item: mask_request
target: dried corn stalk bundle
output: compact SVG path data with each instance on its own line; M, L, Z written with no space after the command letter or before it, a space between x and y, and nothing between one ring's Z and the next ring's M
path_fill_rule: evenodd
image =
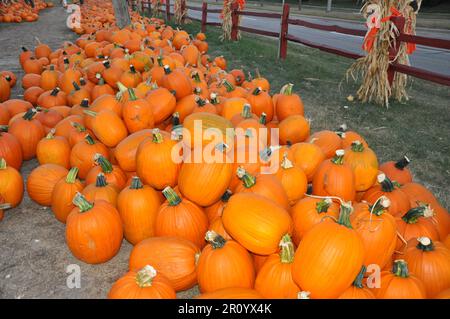
M151 16L155 18L157 18L161 16L161 12L162 0L152 0L151 3Z
M347 79L351 76L355 81L361 78L362 83L357 92L357 98L363 102L372 102L388 107L390 98L392 97L400 102L408 99L406 88L408 77L404 74L396 72L392 84L389 83L388 74L389 65L394 62L401 64L410 65L408 55L414 51L415 45L402 42L399 46L396 56L389 58L389 52L396 44L396 37L400 31L410 34L415 34L416 15L420 7L421 0L417 1L409 0L368 0L364 4L361 10L362 14L367 18L367 24L369 29L364 41L363 49L367 51L367 55L357 60L349 69L346 74ZM398 30L396 26L389 19L393 16L403 16L405 19L405 25L404 30Z
M224 0L224 5L220 16L222 20L222 34L220 37L221 41L227 40L231 40L231 36L233 23L232 15L233 7L236 6L239 10L243 10L245 6L245 0ZM236 38L240 39L241 35L239 30ZM239 14L238 19L238 25L240 25L241 17Z
M183 2L185 2L185 0L175 0L174 5L174 15L175 21L177 24L181 24L186 16L187 12L186 6L183 6Z

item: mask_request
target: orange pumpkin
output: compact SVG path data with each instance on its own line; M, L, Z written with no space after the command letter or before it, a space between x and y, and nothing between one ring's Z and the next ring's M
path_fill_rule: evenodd
M360 273L357 276L355 280L352 285L348 288L340 295L338 299L375 299L375 297L371 290L364 285L363 282L364 276L366 271L366 267L362 266Z
M66 138L62 136L55 136L54 134L55 130L53 129L50 133L37 144L36 152L36 156L38 160L41 165L46 164L54 164L59 165L66 168L66 169L70 168L70 155L71 149L69 144Z
M345 149L344 162L352 168L354 174L355 180L355 188L357 192L365 191L371 187L376 181L378 173L378 162L376 154L369 148L364 146L360 141L354 141L349 148Z
M390 179L396 181L402 185L412 182L412 172L406 167L409 165L410 161L408 157L405 156L397 162L391 161L382 164L379 169Z
M7 203L14 207L18 206L21 202L23 198L24 186L23 179L19 172L15 168L7 166L7 164L4 158L0 158L0 195L4 200Z
M84 195L88 201L103 200L109 203L115 207L117 206L117 200L119 191L116 186L107 182L105 177L103 173L99 173L96 179L95 183L88 184L82 191L82 195Z
M97 113L93 111L84 111L84 113L92 118L91 128L96 137L104 144L108 147L114 147L127 136L127 129L124 123L120 117L114 112L110 110L103 110Z
M36 114L36 110L31 109L22 116L13 120L9 128L9 132L16 137L20 144L22 149L23 159L25 160L29 160L35 157L37 145L42 138L44 137L45 133L43 126L38 120L34 118Z
M54 189L56 184L63 178L67 176L68 172L66 168L59 165L53 164L46 164L39 166L32 171L28 177L27 182L27 188L28 194L32 200L42 206L51 206L52 202L52 193Z
M72 168L67 175L65 179L63 178L59 180L56 184L52 192L51 208L57 220L61 221L62 223L66 223L66 219L69 214L75 207L72 202L73 199L77 192L81 192L84 186L82 182L77 179L78 169L76 168Z
M85 139L76 143L73 147L71 151L70 158L70 163L71 167L77 167L79 170L79 175L81 179L87 178L86 177L91 168L95 166L95 161L94 156L97 154L102 154L105 158L109 158L109 152L106 146L99 142L94 140L90 135L86 135Z
M304 116L304 107L303 102L298 94L293 94L292 92L293 84L289 83L289 84L284 85L280 92L277 96L275 103L276 116L279 121L282 121L288 117L292 115L299 115Z
M8 127L6 126L4 127L0 126L0 158L4 158L4 159L8 165L18 170L21 168L23 159L21 146L19 142L15 136L7 132ZM0 109L1 111L1 106Z
M97 165L90 169L85 179L86 184L91 184L96 182L97 177L99 173L103 173L106 179L107 183L114 185L118 189L120 190L124 188L127 180L126 174L121 170L121 168L116 165L111 164L111 162L101 154L98 153L94 155L94 161Z
M286 151L283 156L283 159L276 175L276 176L281 183L288 197L289 203L290 205L294 205L299 199L303 198L307 190L308 183L307 178L305 174L301 169L294 165L292 163L288 158L288 154Z

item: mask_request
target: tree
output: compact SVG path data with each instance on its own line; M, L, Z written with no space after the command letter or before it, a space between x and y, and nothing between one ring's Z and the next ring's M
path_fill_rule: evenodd
M131 24L131 20L130 15L128 9L127 1L125 0L112 0L114 8L116 23L119 28L123 28Z

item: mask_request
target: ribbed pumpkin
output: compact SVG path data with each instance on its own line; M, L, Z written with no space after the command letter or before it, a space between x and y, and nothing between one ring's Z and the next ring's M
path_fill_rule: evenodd
M345 152L342 150L337 150L334 158L325 161L321 164L313 178L312 184L313 194L323 196L336 196L346 201L350 201L354 200L356 195L355 186L355 177L352 168L345 162L344 157Z
M178 176L181 165L181 161L177 164L172 158L172 151L178 142L171 139L170 133L153 129L153 134L139 144L136 156L136 171L138 175L143 181L146 184L150 185L156 189L161 190L168 186L174 187L177 184Z
M302 289L310 292L312 298L335 298L341 295L351 284L359 272L363 264L364 256L364 246L362 241L356 231L351 228L349 216L353 208L347 203L341 204L341 210L338 222L323 222L317 225L305 234L299 245L295 254L293 269L293 276L294 280Z
M9 127L9 133L15 136L20 143L24 160L29 160L35 157L37 145L41 139L45 136L44 126L36 119L34 119L36 112L34 109L29 109L23 116L12 121Z
M122 112L123 120L127 128L129 133L133 133L147 128L152 128L154 125L154 118L152 109L150 104L144 99L138 99L135 94L133 89L129 88L128 91L130 97L128 101L123 104L122 108Z
M15 136L7 132L8 127L4 127L0 126L0 158L4 159L8 165L18 170L21 168L23 159L21 146L19 142Z
M361 271L360 271L352 285L348 288L340 295L338 299L375 299L375 297L372 291L363 285L364 275L366 271L366 267L362 265Z
M270 200L260 195L249 193L237 193L230 198L223 212L222 218L225 229L229 235L248 250L256 254L263 255L270 255L277 251L279 242L284 234L291 233L292 227L292 220L287 211L277 204Z
M109 110L103 110L97 113L93 111L84 111L84 113L93 118L92 121L92 127L90 127L94 133L97 138L104 144L109 147L114 147L122 140L127 137L127 129L124 123L120 117L114 112Z
M429 237L420 237L415 239L411 239L408 243L405 253L402 257L408 264L409 270L423 282L428 298L433 298L436 296L442 291L450 287L450 250L443 244L437 241L433 242Z
M124 228L124 236L127 241L134 245L145 239L154 236L154 227L157 213L161 203L161 199L154 189L146 185L143 185L138 176L132 178L131 186L127 187L120 192L117 201L117 207L121 217Z
M167 200L166 202L161 205L157 214L155 226L155 236L177 236L189 240L201 248L205 245L204 236L208 227L208 220L202 208L185 198L181 198L172 188L167 187L162 191Z
M13 207L18 206L21 202L23 197L24 189L24 184L23 179L19 172L15 168L7 166L7 164L4 158L0 158L0 196L2 196L5 202L9 204Z
M252 258L246 249L234 241L226 241L224 238L213 231L208 231L205 238L208 244L202 251L198 261L197 272L199 286L201 292L212 292L221 289L234 287L249 288L253 288L255 277L255 271Z
M394 217L387 212L390 202L386 197L382 197L373 205L369 205L365 203L359 203L354 206L354 212L351 216L351 222L354 229L360 236L363 242L365 251L364 265L377 264L382 269L391 261L397 242L396 222Z
M305 174L301 169L294 165L288 158L288 154L286 151L283 156L283 159L276 175L276 176L281 183L288 197L289 203L290 205L294 205L299 199L303 198L307 190L308 183L307 178Z
M79 193L74 197L73 202L77 207L73 209L67 218L66 227L66 241L69 248L73 255L78 259L86 263L93 264L103 263L109 260L115 256L119 250L122 242L123 236L122 224L119 214L114 206L105 201L101 200L89 202Z
M310 125L308 121L301 115L292 115L282 120L279 124L279 134L280 144L285 145L290 143L292 144L296 143L303 142L309 137L310 133Z
M383 174L379 174L377 178L379 185L376 185L367 190L361 199L373 204L380 196L386 196L390 201L390 206L388 210L393 216L403 216L410 208L410 204L407 195L403 192L402 188L399 188L397 184L393 182Z
M277 96L275 104L276 115L278 120L282 121L286 118L292 115L304 115L304 107L303 102L298 94L294 94L292 91L294 85L290 83L282 87L281 92Z
M55 130L53 129L48 133L46 137L41 140L37 145L36 152L36 156L40 164L54 164L59 165L68 169L70 166L70 155L71 149L69 144L66 138L62 136L54 136Z
M123 171L130 172L136 172L136 154L140 143L148 137L151 136L152 130L150 129L145 129L131 134L119 143L114 150L114 155L119 165Z
M65 224L67 217L70 213L75 207L72 201L75 195L79 192L81 192L84 186L82 182L77 179L78 168L72 168L69 172L66 177L59 180L56 184L52 192L51 208L57 220Z
M307 197L298 201L291 209L291 216L293 220L293 241L297 246L306 233L317 224L329 220L337 220L339 216L339 205L335 203L330 199L322 199Z
M294 164L303 170L307 177L309 183L312 181L314 176L322 162L325 160L325 156L323 152L320 147L312 143L298 143L291 146L292 152L292 160Z
M379 168L389 179L394 180L401 184L401 185L413 182L412 181L412 176L411 172L407 167L410 162L409 157L405 156L398 161L389 161L382 164Z
M352 168L355 178L355 187L356 191L365 191L374 185L376 181L378 173L378 162L376 154L369 148L364 146L360 141L354 141L349 148L345 149L344 162Z
M162 79L162 86L171 91L175 91L175 96L177 100L189 95L192 93L192 85L190 79L180 70L176 69L172 71L168 65L165 65L164 68L165 75Z
M286 209L289 207L289 203L287 195L280 181L276 177L272 175L262 174L258 174L254 176L247 172L243 168L239 167L237 171L237 176L241 179L242 183L237 186L234 191L236 193L251 193L261 195L277 204L281 207Z
M342 147L342 141L340 136L335 132L327 130L319 131L310 136L307 142L313 143L321 148L326 158L332 158L335 154L336 151Z
M52 202L52 193L55 186L62 178L66 177L68 173L67 169L59 165L53 164L45 164L40 166L39 166L32 171L28 177L27 182L27 188L28 194L32 200L42 206L51 206Z
M103 200L109 203L115 207L117 206L117 200L119 189L113 184L109 184L106 179L104 173L98 173L95 183L88 184L82 191L83 196L85 196L88 201Z
M255 290L259 292L263 297L271 299L282 299L287 298L292 299L296 299L299 291L301 290L294 281L292 277L292 265L294 258L294 254L295 250L292 242L290 236L285 234L280 242L280 252L269 256L266 260L261 268L258 272L255 282Z
M221 217L223 213L223 210L232 194L231 190L227 189L218 201L213 204L209 206L204 208L204 210L207 216L210 223L211 223L217 218Z
M380 288L374 288L374 293L377 299L422 299L426 298L426 291L422 281L414 275L409 272L407 263L403 260L398 260L394 261L392 271L386 271L381 273Z
M135 246L131 252L129 260L129 270L136 270L141 268L148 264L152 264L158 272L164 275L170 282L176 291L182 291L192 288L197 282L196 266L200 251L198 247L190 241L184 239L179 237L151 237L140 242Z
M200 162L185 161L181 167L178 179L178 187L181 193L188 199L201 206L207 206L211 205L220 199L230 184L233 172L233 164L228 159L226 154L220 154L222 150L216 150L219 154L211 163L208 158Z
M155 124L159 124L169 117L175 111L176 103L176 99L170 91L165 88L157 88L147 93L145 99L148 101L152 108L154 119Z
M138 271L130 271L114 283L108 294L108 299L176 299L176 293L167 278L158 272L150 265L147 265Z
M264 112L266 115L267 121L272 121L274 114L274 107L272 99L270 95L260 87L256 87L252 92L247 95L247 99L252 107L252 110L257 116L261 116Z
M98 141L94 140L91 136L87 134L84 140L80 141L72 148L70 156L70 166L79 168L79 177L82 179L86 178L87 175L91 168L95 166L95 161L94 157L96 154L100 154L109 159L109 152L106 146Z

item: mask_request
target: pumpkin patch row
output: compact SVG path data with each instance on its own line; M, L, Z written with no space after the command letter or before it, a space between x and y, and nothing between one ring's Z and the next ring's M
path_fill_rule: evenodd
M20 171L23 161L36 158L39 163L26 180L28 196L39 205L51 207L56 222L65 223L67 247L76 258L86 263L99 264L109 261L117 254L124 239L134 246L129 257L129 266L109 290L108 298L176 298L176 293L199 285L200 298L450 298L450 215L428 189L415 181L408 167L409 158L379 164L377 156L363 136L345 126L335 129L312 132L300 97L289 83L276 94L271 94L270 82L258 73L251 77L240 69L228 70L226 58L209 56L205 33L194 37L159 20L132 15L133 24L123 29L115 28L112 4L91 0L84 3L82 26L75 31L81 35L74 43L66 42L55 51L41 42L32 50L24 49L19 58L25 74L21 81L24 92L24 99L10 99L9 90L16 80L13 73L2 73L0 115L0 221L4 210L19 206L24 193L24 181ZM193 161L187 156L197 148L204 154L210 148L216 156L215 162L203 158ZM195 135L196 123L220 136L219 142L207 134ZM377 286L369 285L367 279L375 267L381 271Z
M17 0L19 1L3 2L0 3L0 23L11 23L32 22L37 21L39 17L39 11L47 8L51 8L55 5L53 3L40 0L34 0L34 8L30 4L23 0Z

